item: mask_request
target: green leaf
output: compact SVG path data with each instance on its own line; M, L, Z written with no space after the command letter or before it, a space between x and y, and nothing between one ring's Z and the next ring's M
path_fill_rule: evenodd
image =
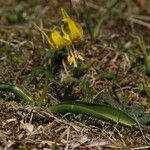
M11 92L18 96L18 97L22 98L22 101L23 99L26 103L31 104L34 106L34 100L21 89L19 87L7 84L3 83L0 83L0 91L6 91Z
M111 106L105 105L92 104L88 103L76 102L65 102L51 106L49 106L49 109L54 112L71 112L76 113L83 114L95 117L99 119L100 119L104 120L121 124L127 126L131 127L134 125L136 125L136 121L132 118L129 116L124 112L118 109ZM22 98L25 102L32 103L34 107L34 100L31 98L33 97L28 96L24 91L17 87L12 85L1 83L0 84L0 91L9 91L13 93L21 98ZM147 123L149 124L149 119Z
M131 126L136 125L136 121L132 118L122 111L111 106L103 105L94 104L78 102L62 102L64 103L57 104L53 106L49 106L49 109L54 112L68 112L79 113L95 117L96 118L107 121L112 122L118 123L126 126L133 127Z

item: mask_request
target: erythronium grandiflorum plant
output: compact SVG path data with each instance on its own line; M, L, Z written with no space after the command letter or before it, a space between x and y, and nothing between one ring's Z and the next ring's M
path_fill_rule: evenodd
M66 11L62 8L61 10L62 18L61 32L59 31L58 31L57 27L54 27L50 33L50 35L47 34L43 29L36 25L35 26L40 32L43 36L46 41L51 48L56 51L62 49L62 48L66 48L68 55L67 60L71 66L73 63L75 68L76 66L77 68L77 64L76 60L83 61L84 61L84 58L78 53L73 44L77 42L77 41L83 37L83 30L80 24L76 22L68 15Z

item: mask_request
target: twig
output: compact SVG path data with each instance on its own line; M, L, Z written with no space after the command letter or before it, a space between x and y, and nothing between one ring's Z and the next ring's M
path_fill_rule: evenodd
M129 17L128 20L134 23L147 27L149 30L150 28L150 23L145 22L141 20L136 19L132 17Z
M66 65L64 61L64 59L62 59L62 62L66 75L69 76L69 73L67 69Z
M15 47L15 44L12 43L8 41L6 41L2 39L0 39L0 42L5 44L12 45L10 46Z
M141 147L131 148L131 150L145 150L150 148L150 146L145 146Z

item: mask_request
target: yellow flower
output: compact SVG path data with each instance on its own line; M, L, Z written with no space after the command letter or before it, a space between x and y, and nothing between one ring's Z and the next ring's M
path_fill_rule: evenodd
M70 40L72 41L70 42L75 42L81 38L82 38L83 34L83 30L80 24L76 22L72 19L70 17L64 9L63 8L61 9L62 17L63 19L61 20L65 23L62 25L62 31L67 39Z
M54 30L55 31L52 31L50 35L50 40L51 38L53 45L52 43L52 48L55 49L61 49L69 44L70 42L61 36L59 32Z
M62 36L61 35L57 30L53 30L50 32L50 36L47 35L41 28L36 25L35 25L38 30L39 30L46 40L52 49L57 50L61 49L66 46L70 44L70 41L65 38Z

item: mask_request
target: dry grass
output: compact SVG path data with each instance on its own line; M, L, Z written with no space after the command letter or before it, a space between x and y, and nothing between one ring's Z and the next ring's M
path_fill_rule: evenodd
M3 121L0 124L0 128L1 148L12 149L28 149L71 149L104 149L102 148L111 149L137 149L141 147L145 147L145 148L149 146L149 143L145 140L148 135L144 130L140 131L139 129L133 130L116 125L112 125L107 123L101 122L101 126L87 126L78 122L74 121L69 121L64 117L53 114L46 110L42 108L28 106L24 106L24 107L13 102L9 103L11 102L1 105L0 119Z

